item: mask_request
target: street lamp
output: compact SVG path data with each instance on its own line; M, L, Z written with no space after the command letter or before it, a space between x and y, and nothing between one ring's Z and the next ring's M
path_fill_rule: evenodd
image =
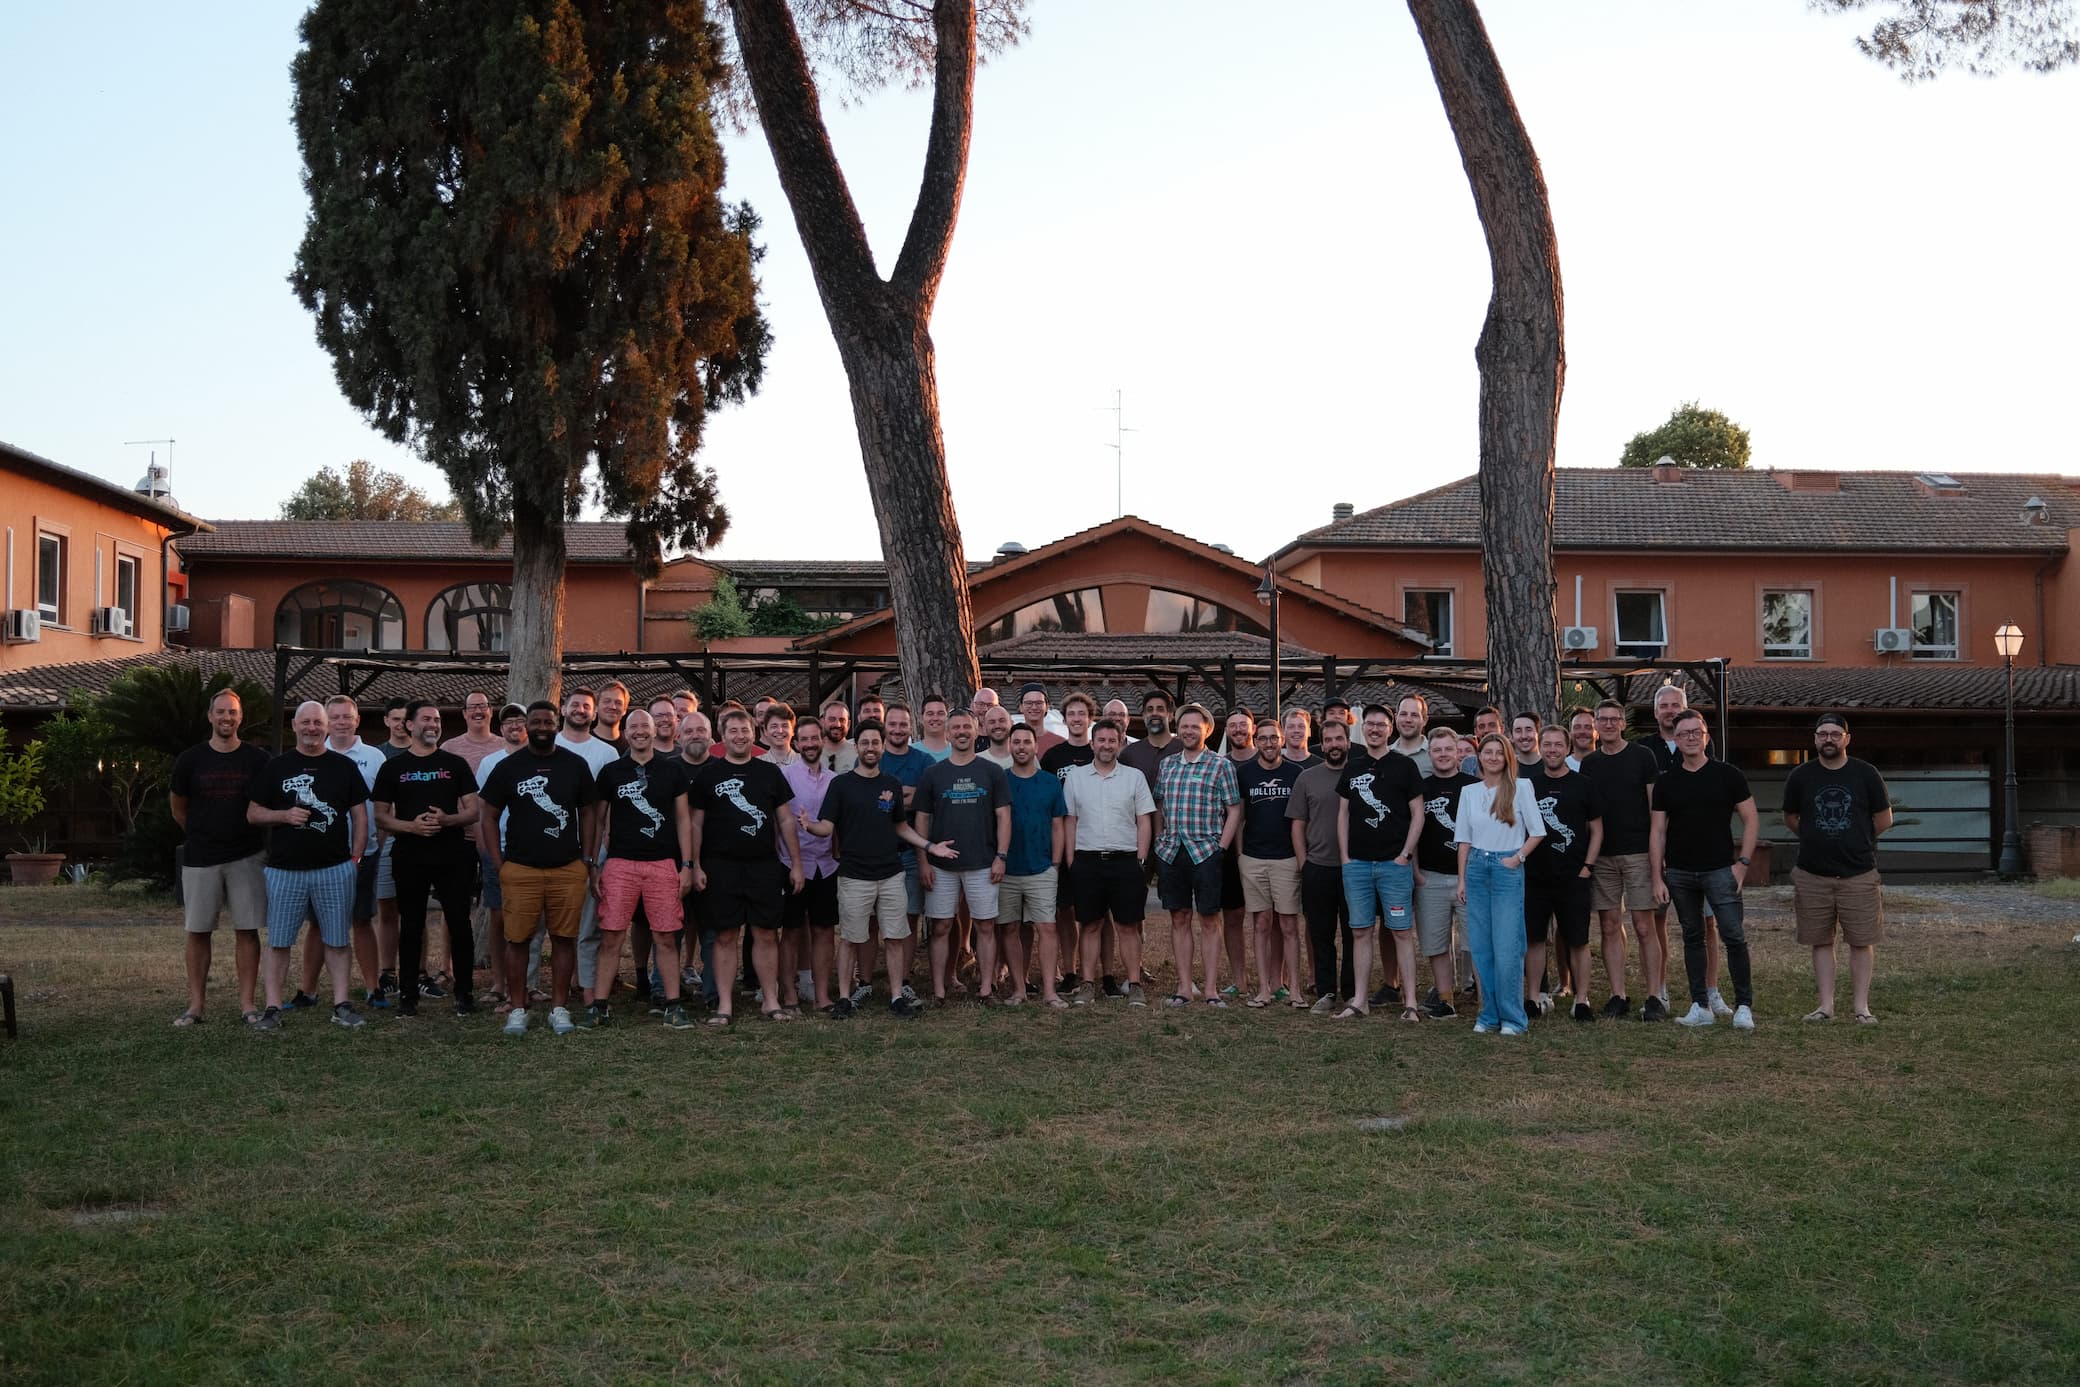
M1271 658L1271 683L1270 694L1271 716L1276 723L1281 717L1281 641L1279 623L1279 592L1272 567L1268 562L1264 567L1262 580L1254 592L1259 603L1268 609L1268 621Z
M2024 632L2011 622L2001 626L1994 636L1996 647L2003 658L2006 673L2005 724L2005 792L2004 831L1998 869L2003 878L2013 879L2023 874L2023 865L2018 827L2019 811L2014 739L2014 694L2013 675L2014 661L2024 644Z

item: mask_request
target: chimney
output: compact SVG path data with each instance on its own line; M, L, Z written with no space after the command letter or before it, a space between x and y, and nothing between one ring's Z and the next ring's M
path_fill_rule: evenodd
M2040 496L2032 495L2024 504L2021 515L2024 525L2043 526L2049 523L2049 510L2047 504Z
M1026 546L1016 541L1007 541L999 546L995 552L994 561L1000 563L1022 556L1028 552Z
M1332 523L1351 520L1354 515L1354 505L1349 502L1335 502L1332 507Z
M1678 483L1681 479L1681 467L1672 457L1665 455L1653 462L1650 468L1652 479L1655 483Z

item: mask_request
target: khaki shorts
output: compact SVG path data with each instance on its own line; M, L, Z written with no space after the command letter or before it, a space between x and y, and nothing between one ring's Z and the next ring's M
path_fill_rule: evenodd
M1006 875L998 885L998 919L1000 923L1054 923L1057 918L1059 898L1059 873L1051 866L1041 873L1020 876Z
M1299 864L1297 858L1265 859L1238 853L1238 868L1242 883L1245 911L1252 913L1273 912L1284 915L1298 915L1300 908Z
M898 872L884 880L866 880L839 876L837 880L838 932L841 940L856 945L866 943L869 937L869 923L877 919L883 938L889 940L907 940L911 932L907 909L908 895L904 872Z
M1870 947L1882 942L1884 930L1880 881L1877 870L1846 878L1831 878L1795 868L1792 873L1797 941L1810 947L1827 947L1834 944L1838 925L1842 938L1853 947Z
M1593 870L1591 907L1598 912L1626 908L1636 911L1650 911L1656 908L1648 854L1601 855Z
M235 931L258 931L267 927L267 905L263 852L222 864L182 868L182 886L185 905L184 926L188 933L207 934L214 931L221 910L228 906Z
M590 889L590 872L581 858L557 868L538 868L507 861L502 864L499 876L501 893L504 901L504 931L508 943L523 944L533 939L538 919L546 914L548 933L554 938L577 939Z

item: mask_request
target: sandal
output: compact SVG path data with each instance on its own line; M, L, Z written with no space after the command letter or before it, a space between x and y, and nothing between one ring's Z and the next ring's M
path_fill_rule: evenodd
M1353 1006L1347 1006L1335 1015L1333 1019L1342 1020L1369 1017L1369 1011L1357 1009Z
M1042 999L1042 1004L1050 1009L1068 1009L1070 1004L1058 995Z
M1829 1010L1823 1008L1814 1010L1803 1017L1804 1022L1814 1023L1827 1022L1833 1020L1833 1013Z
M1291 1008L1305 1011L1310 1009L1310 1003L1303 997L1296 994L1290 998L1289 1004Z
M728 1028L732 1023L732 1016L727 1013L717 1013L706 1018L704 1025L719 1028Z
M1401 1021L1414 1023L1419 1022L1424 1018L1420 1009L1414 1006L1407 1006L1402 1009Z
M1261 1009L1265 1008L1270 1004L1268 999L1253 996L1244 1004L1251 1009Z
M185 1011L172 1023L175 1028L188 1028L204 1024L205 1020L203 1015L190 1011Z
M263 1012L259 1010L251 1010L241 1013L241 1020L249 1026L257 1024L262 1018Z
M1853 1013L1855 1022L1860 1025L1874 1025L1878 1023L1878 1019L1873 1013L1866 1011Z
M761 1014L768 1020L775 1023L792 1021L796 1018L792 1012L783 1007L765 1011Z

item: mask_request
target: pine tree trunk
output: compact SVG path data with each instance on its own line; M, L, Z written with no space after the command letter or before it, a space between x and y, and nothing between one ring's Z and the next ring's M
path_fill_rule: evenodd
M1471 185L1490 253L1493 290L1475 355L1479 371L1479 462L1489 697L1508 712L1531 710L1551 714L1558 692L1559 661L1554 619L1555 583L1552 530L1557 419L1564 376L1563 301L1557 244L1543 172L1473 0L1408 0Z
M513 576L506 699L524 705L537 699L560 701L566 541L561 515L547 515L516 495L512 523Z

